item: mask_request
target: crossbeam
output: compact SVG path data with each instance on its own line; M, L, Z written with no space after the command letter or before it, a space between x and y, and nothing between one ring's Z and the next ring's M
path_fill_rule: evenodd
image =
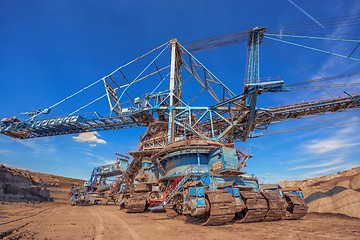
M360 95L355 95L357 96L327 100L297 104L267 109L259 109L256 115L255 122L256 127L266 126L271 123L280 122L284 121L288 119L299 119L307 116L325 114L331 112L336 112L343 111L360 107Z
M123 115L114 117L102 117L86 118L80 115L43 119L35 121L23 121L3 122L0 126L0 134L6 135L13 138L23 139L44 137L51 136L80 133L87 132L107 130L116 130L126 128L131 128L144 126L148 126L152 119L146 111L139 111L132 114Z

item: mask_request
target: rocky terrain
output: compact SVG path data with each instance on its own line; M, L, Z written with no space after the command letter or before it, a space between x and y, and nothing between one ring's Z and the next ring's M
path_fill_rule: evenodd
M311 178L299 181L287 181L280 183L281 186L288 187L292 187L297 186L303 189L303 190L310 212L331 213L337 213L344 214L348 216L360 218L360 166L349 170L317 178Z
M29 173L22 171L14 169L8 168L4 165L0 165L0 201L7 202L47 202L52 201L49 190L47 189L45 185L40 182L36 182Z
M47 174L32 172L25 170L10 168L4 165L0 165L0 202L47 202L54 201L58 203L67 203L69 200L69 191L72 185L79 186L83 185L84 181L82 180L51 175Z

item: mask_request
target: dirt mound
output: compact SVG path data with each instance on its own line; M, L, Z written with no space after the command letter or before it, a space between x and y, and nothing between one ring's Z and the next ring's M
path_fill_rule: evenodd
M49 191L45 186L41 184L34 181L30 175L24 172L14 169L9 168L3 165L0 165L0 201L9 202L47 202L52 201Z
M79 179L69 178L34 172L18 169L10 168L0 164L0 202L43 202L52 201L60 203L67 203L70 197L69 192L72 186L79 186L83 185L84 181Z
M280 183L281 186L288 187L292 187L296 186L302 188L309 207L309 212L322 212L327 213L327 212L344 214L352 217L356 217L360 218L360 166L349 170L321 177L307 179L299 181L287 181Z
M72 186L78 187L83 185L85 181L83 180L78 179L52 175L43 173L33 172L22 170L23 171L28 174L32 176L32 177L35 181L43 184L47 187L54 202L59 203L68 203L70 198L70 194L69 193Z

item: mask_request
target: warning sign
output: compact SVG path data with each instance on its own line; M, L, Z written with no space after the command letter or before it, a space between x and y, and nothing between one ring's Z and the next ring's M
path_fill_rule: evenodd
M212 170L215 171L223 169L222 168L222 162L217 162L212 165Z

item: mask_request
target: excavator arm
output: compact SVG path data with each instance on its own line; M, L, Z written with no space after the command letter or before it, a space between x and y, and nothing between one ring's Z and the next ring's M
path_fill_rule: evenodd
M308 102L304 103L278 107L267 109L258 109L256 112L256 116L253 125L253 129L266 129L269 124L272 123L281 122L290 119L298 119L306 117L312 115L320 115L333 112L339 112L360 107L360 95L356 95L350 97L333 99L329 100L324 100L312 102Z
M13 138L24 139L51 136L71 134L86 132L106 130L113 130L146 126L151 123L153 119L147 110L139 110L131 113L121 115L112 117L100 117L96 116L91 118L87 118L80 115L76 115L61 117L36 120L26 121L15 120L11 121L7 119L2 119L0 126L0 134L6 135Z

